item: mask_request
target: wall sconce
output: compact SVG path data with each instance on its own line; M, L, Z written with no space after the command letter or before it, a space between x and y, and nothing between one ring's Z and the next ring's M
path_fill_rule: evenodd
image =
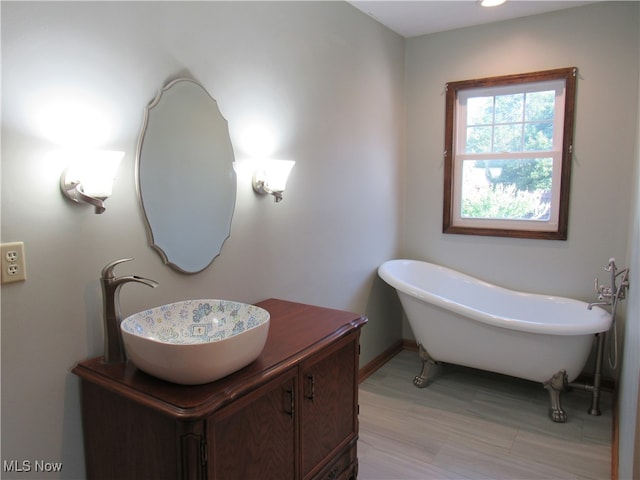
M77 203L87 203L94 206L96 215L105 212L104 202L112 193L112 187L120 162L124 156L124 152L112 151L96 151L76 153L71 165L61 174L60 183L62 193L71 200Z
M282 200L287 180L291 170L296 162L285 160L265 160L260 162L259 167L255 170L252 181L253 188L257 193L262 195L269 194L273 195L276 203Z

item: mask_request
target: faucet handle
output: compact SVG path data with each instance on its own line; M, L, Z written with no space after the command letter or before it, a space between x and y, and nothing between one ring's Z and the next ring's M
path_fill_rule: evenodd
M598 297L600 301L606 299L611 298L612 294L612 290L611 287L608 287L604 285L599 285L599 282L597 276L594 281L594 285L596 293L598 293Z
M113 272L114 269L118 264L133 260L133 258L123 258L125 259L120 259L112 262L106 265L103 269L101 274L103 279L111 279L115 278L115 276Z

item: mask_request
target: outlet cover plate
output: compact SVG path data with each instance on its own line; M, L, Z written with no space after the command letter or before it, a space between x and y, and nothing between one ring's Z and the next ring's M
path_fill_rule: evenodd
M13 242L9 243L5 243L0 246L1 282L3 284L24 281L26 281L26 266L24 248L24 242Z

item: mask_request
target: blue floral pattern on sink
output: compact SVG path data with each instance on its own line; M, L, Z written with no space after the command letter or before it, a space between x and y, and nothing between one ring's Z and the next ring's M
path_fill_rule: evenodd
M214 342L234 336L265 323L269 320L269 313L264 309L251 305L224 300L187 300L143 311L129 317L122 322L122 328L127 332L165 343L178 344L192 344Z

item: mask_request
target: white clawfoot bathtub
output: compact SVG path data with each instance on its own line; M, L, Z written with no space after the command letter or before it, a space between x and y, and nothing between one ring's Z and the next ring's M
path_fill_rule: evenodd
M417 341L424 364L423 371L413 382L419 387L426 386L428 366L435 362L444 362L481 369L543 383L551 395L550 417L557 422L566 422L566 415L560 405L559 393L581 373L590 354L595 334L608 331L611 325L611 315L600 307L587 308L588 303L566 298L513 291L480 280L448 268L417 260L390 260L378 268L379 277L397 290L403 308Z

